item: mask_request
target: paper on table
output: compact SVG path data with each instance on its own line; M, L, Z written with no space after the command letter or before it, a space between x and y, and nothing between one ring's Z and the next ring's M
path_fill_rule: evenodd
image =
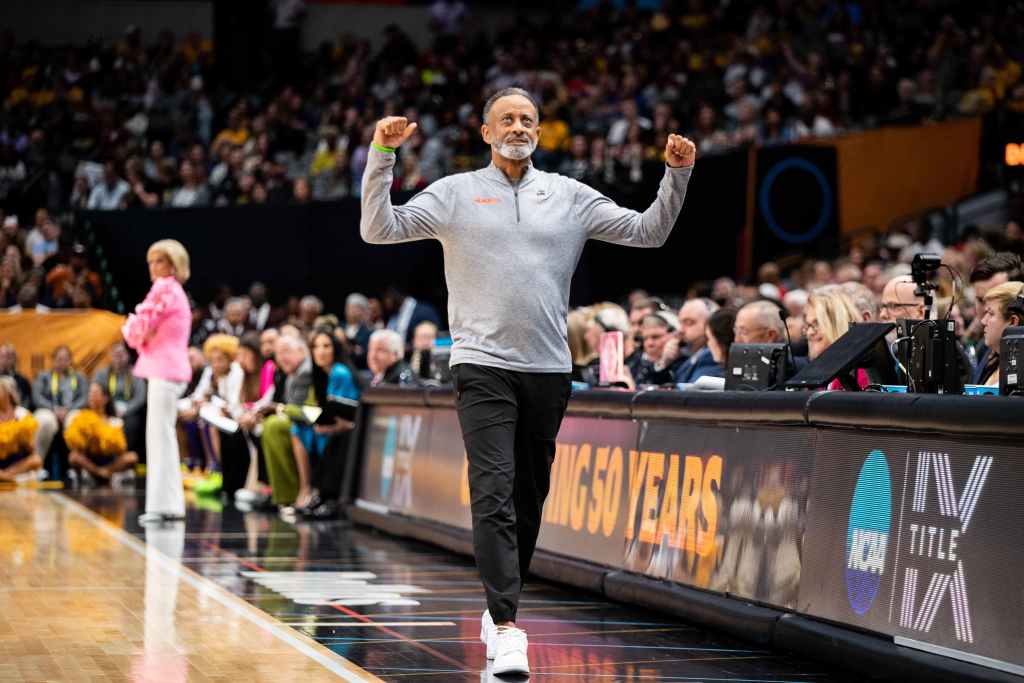
M224 432L232 434L238 431L239 425L237 421L223 415L220 407L211 404L207 404L200 408L199 414L202 419Z
M302 411L307 420L311 423L315 423L319 418L323 412L322 408L315 406L302 406Z

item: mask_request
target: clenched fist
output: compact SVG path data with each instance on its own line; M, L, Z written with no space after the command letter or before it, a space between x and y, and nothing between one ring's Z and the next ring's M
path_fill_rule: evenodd
M667 141L665 149L665 158L668 165L675 168L693 166L695 162L696 152L696 145L690 140L682 136L675 134L670 134Z
M372 143L382 146L396 148L408 140L417 128L418 124L409 122L406 117L386 117L377 122Z

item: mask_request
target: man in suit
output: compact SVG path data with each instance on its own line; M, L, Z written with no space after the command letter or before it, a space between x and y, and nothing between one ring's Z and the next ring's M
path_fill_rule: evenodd
M405 294L395 287L389 287L382 297L382 301L385 311L389 316L387 328L398 333L406 345L411 344L414 331L421 322L428 321L440 327L440 316L434 307L427 302L423 302Z
M687 301L679 310L678 317L680 327L678 336L668 343L665 353L678 353L684 360L674 368L674 379L676 383L693 383L700 377L717 371L718 367L707 345L705 329L708 318L718 309L718 305L706 298L698 298Z

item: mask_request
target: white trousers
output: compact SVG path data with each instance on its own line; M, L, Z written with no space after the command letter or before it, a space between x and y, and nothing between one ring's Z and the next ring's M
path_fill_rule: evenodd
M182 516L185 512L185 501L180 466L180 458L176 433L177 401L185 389L186 384L151 378L148 383L146 430L147 467L146 478L146 512Z
M36 450L39 456L45 461L60 425L54 412L49 409L42 408L35 411L34 416L38 425L35 439Z

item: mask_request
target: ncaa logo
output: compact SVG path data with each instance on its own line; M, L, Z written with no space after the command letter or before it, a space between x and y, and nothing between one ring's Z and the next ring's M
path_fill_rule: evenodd
M892 512L890 470L884 454L879 449L871 452L861 469L852 498L847 537L845 578L850 605L857 614L864 615L871 607L878 593L885 564Z

